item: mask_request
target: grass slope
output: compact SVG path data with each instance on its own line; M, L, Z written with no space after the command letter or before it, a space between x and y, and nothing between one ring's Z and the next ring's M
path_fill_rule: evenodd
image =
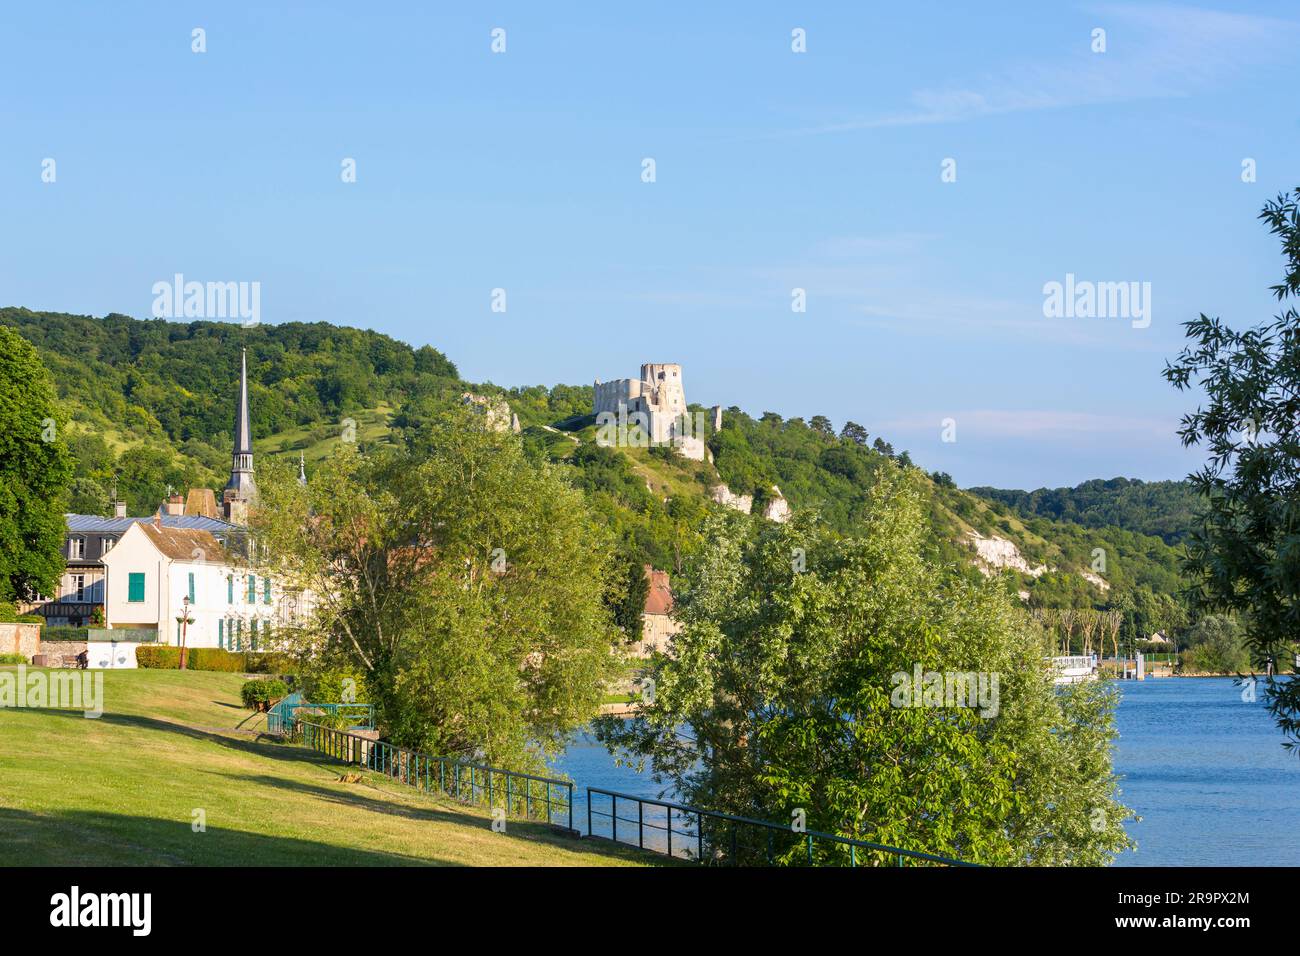
M339 783L342 765L304 748L277 743L257 732L264 720L239 707L239 675L198 672L142 670L104 672L105 714L92 720L75 711L0 709L0 857L9 865L605 865L654 864L656 858L601 843L562 836L542 824L508 821L506 834L493 832L485 812L418 792L369 773L361 783ZM191 824L196 808L206 812L206 832L194 833Z

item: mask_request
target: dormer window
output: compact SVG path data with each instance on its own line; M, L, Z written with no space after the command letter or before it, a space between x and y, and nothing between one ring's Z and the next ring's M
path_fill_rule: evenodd
M101 547L101 555L107 554L115 544L117 540L116 536L109 535L102 538Z
M76 536L69 539L69 559L76 560L84 559L85 551L85 537Z

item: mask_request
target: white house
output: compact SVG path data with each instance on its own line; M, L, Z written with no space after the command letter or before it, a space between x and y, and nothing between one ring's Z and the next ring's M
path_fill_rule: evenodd
M292 621L303 608L299 596L280 592L269 577L259 575L257 569L232 556L208 530L168 527L157 520L133 523L102 560L105 570L104 600L106 624L110 629L142 629L156 631L159 644L179 645L182 625L178 619L188 609L185 641L187 646L263 651L273 646L275 628Z

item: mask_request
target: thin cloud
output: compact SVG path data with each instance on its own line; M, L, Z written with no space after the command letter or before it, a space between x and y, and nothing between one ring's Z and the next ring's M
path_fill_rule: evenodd
M1103 54L1092 54L1084 35L1073 52L1049 62L1031 62L967 85L914 91L909 107L894 113L862 117L791 132L798 136L895 127L959 122L1008 113L1056 109L1124 101L1187 96L1223 83L1245 67L1290 55L1300 31L1300 22L1246 14L1167 6L1136 7L1099 6L1087 8L1108 32L1108 51Z

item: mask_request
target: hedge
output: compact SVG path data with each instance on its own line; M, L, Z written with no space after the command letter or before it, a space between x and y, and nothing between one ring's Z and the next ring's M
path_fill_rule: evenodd
M21 654L13 653L0 654L0 665L23 664L29 663L27 657Z
M47 626L42 634L42 641L50 641L87 642L89 635L89 628L85 627L60 626Z
M231 652L214 648L190 648L187 654L187 667L193 670L243 673L248 671L248 655L241 652ZM180 669L180 649L175 646L141 646L136 649L136 659L138 667L153 669Z
M193 670L241 673L284 674L292 673L296 668L294 659L288 654L274 653L232 652L215 648L189 648L187 656L187 667ZM180 649L172 645L138 646L136 653L137 665L142 668L159 669L179 669Z

